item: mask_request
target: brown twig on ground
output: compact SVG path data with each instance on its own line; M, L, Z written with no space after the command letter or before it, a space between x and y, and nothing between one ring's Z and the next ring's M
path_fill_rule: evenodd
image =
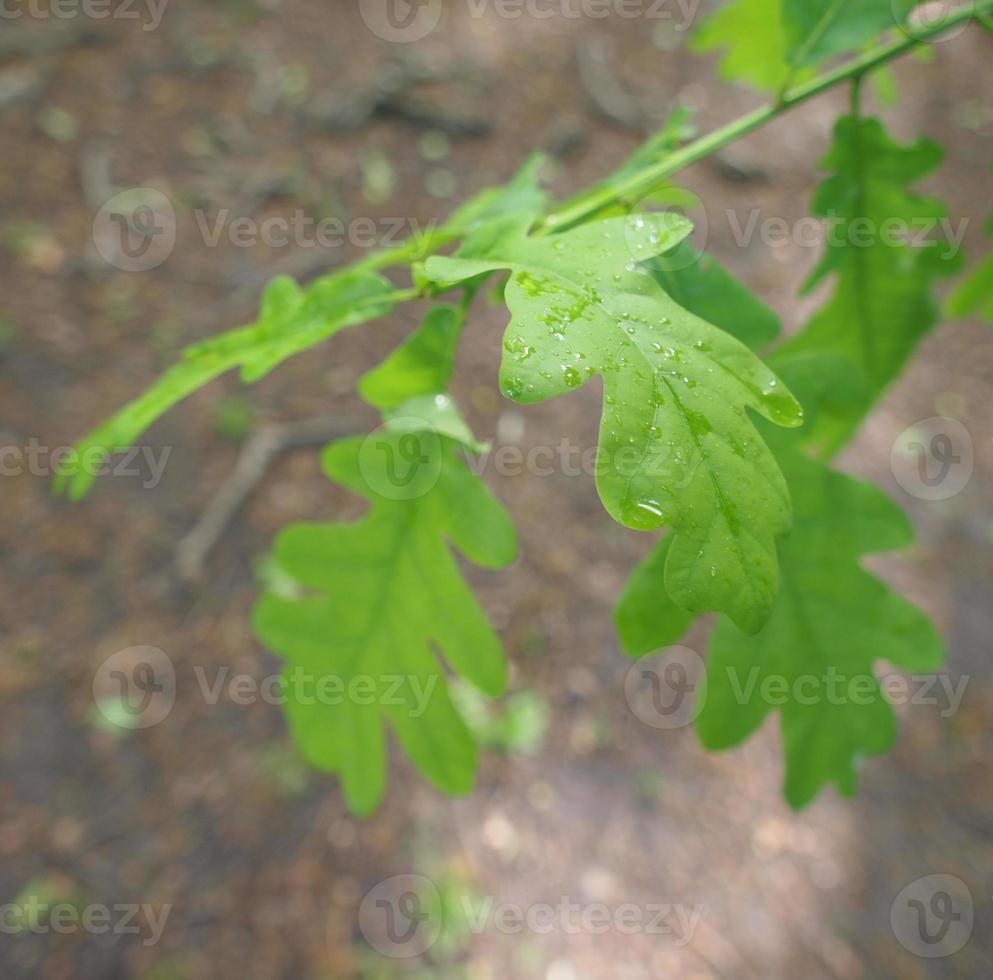
M292 450L325 444L348 431L340 417L325 416L279 425L271 425L260 429L249 438L242 449L236 467L214 496L196 524L179 542L175 550L174 567L179 578L186 583L192 583L202 578L207 558L224 534L227 528L261 480L274 460Z
M419 85L449 82L455 83L463 88L482 89L481 80L471 66L460 62L432 65L410 58L391 60L379 68L370 85L347 92L330 92L315 96L302 115L311 126L328 130L356 129L369 124L376 117L398 118L418 128L440 130L455 139L487 135L492 129L492 120L483 112L467 111L438 102L414 91Z

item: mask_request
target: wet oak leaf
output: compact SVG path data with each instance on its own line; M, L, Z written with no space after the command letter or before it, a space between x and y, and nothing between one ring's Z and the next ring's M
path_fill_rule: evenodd
M770 713L778 710L785 758L784 794L796 809L806 805L831 782L845 795L855 794L859 761L888 749L897 733L894 714L873 671L878 660L913 671L933 671L944 661L941 639L925 615L860 566L862 555L909 546L913 535L903 512L876 487L835 471L822 462L805 456L785 437L774 446L788 483L795 511L792 533L779 542L780 586L770 619L758 633L748 636L722 617L711 634L707 660L706 697L695 726L706 749L721 750L738 745L755 732ZM659 578L671 541L667 536L630 577L614 615L622 647L630 657L644 656L678 641L693 620L660 589ZM782 368L795 391L804 391L799 378ZM830 376L834 367L822 363L821 376Z
M671 524L675 533L666 567L666 589L680 605L691 611L722 610L748 631L760 628L772 605L777 579L774 537L789 530L789 496L779 469L746 413L749 408L782 426L800 424L800 407L772 373L743 343L677 305L641 263L677 246L692 229L686 218L666 212L593 222L559 235L528 237L524 225L488 226L485 237L466 242L472 257L435 257L426 262L427 277L451 285L498 269L512 271L504 294L511 313L501 371L501 390L516 402L533 403L572 391L599 374L604 391L596 485L607 510L621 524L645 531Z
M770 619L759 633L749 636L722 618L712 633L707 663L706 697L697 721L698 734L706 747L717 750L737 745L755 731L770 712L778 709L786 762L785 795L794 807L804 806L829 782L847 794L854 793L859 760L885 750L895 737L895 718L873 674L878 659L913 670L933 670L944 658L940 641L928 618L859 566L863 554L909 545L912 531L900 510L875 487L834 471L802 454L804 429L787 430L766 425L761 428L786 477L794 507L794 524L789 536L779 541L780 586ZM669 534L631 574L614 614L622 650L638 658L677 642L694 621L660 586L672 538ZM811 349L785 353L781 347L769 361L803 403L809 424L864 396L848 358ZM692 287L700 272L689 266L667 276L670 286L696 309L701 302L709 305L718 324L731 328L737 321L731 299L743 288L729 277L710 279L715 290L704 298ZM742 336L756 336L771 314L762 315L756 299L752 322L743 328Z
M647 263L650 273L669 295L689 311L721 328L753 350L774 340L782 329L777 315L710 256L696 252L685 239L675 249ZM667 533L629 576L615 609L614 619L622 649L630 657L640 657L677 642L691 626L696 616L675 604L663 585L672 536Z

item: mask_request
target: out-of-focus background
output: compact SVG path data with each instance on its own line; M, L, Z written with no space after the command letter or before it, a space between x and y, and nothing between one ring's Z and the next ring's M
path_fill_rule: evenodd
M377 421L349 388L417 323L416 307L340 336L249 388L228 376L191 398L150 429L137 456L74 507L50 494L51 455L136 394L189 343L251 319L261 286L278 271L306 278L360 256L369 244L437 222L470 193L509 177L533 149L547 150L554 190L567 194L602 176L681 103L706 130L757 104L752 93L716 80L714 59L689 53L684 40L708 8L663 1L630 18L630 5L554 4L446 3L439 23L418 41L389 40L403 25L368 17L375 4L289 0L86 4L6 4L0 32L0 443L7 448L0 488L0 854L0 977L54 980L407 977L572 980L634 978L973 978L993 976L992 487L993 334L976 322L943 323L878 409L840 464L880 485L908 510L919 533L914 549L869 564L932 615L951 647L946 680L967 687L956 711L942 695L903 708L897 748L866 764L854 803L827 792L799 815L780 799L781 759L774 720L739 750L707 755L691 732L646 726L628 707L611 609L625 578L652 539L617 527L600 507L589 477L483 474L518 520L522 554L510 572L469 572L512 660L511 698L493 710L476 794L460 801L442 797L397 758L384 806L364 822L349 816L335 781L309 770L291 746L279 706L230 693L225 676L272 677L279 664L248 632L257 569L276 531L294 519L355 517L362 506L322 478L313 448L276 459L210 555L199 587L176 583L176 544L198 521L254 435L267 425L331 415L358 433ZM796 329L815 302L794 297L819 250L794 241L736 243L751 213L792 223L806 215L821 155L847 95L837 91L685 172L707 218L707 247ZM876 108L901 138L930 134L949 148L945 165L924 187L946 200L973 259L983 252L993 150L992 36L975 27L936 46L933 63L908 58L896 68L897 103ZM478 302L464 340L454 392L480 437L522 447L594 444L600 396L595 384L554 403L523 409L501 400L494 385L506 312ZM424 956L389 959L358 917L363 897L402 873L427 877L455 913ZM938 415L959 420L974 452L974 472L948 500L925 501L896 482L890 454L904 430ZM952 875L971 897L975 925L963 949L940 958L890 920L904 888L930 875ZM175 672L175 704L144 729L113 715L108 662L124 671L137 646L158 648ZM565 898L581 907L659 909L656 929L506 928L496 914L504 905L525 910ZM174 211L168 235L146 253L106 221L108 201L133 188L154 188ZM313 231L254 243L265 218L342 219L342 241L315 248ZM930 931L962 912L929 905L941 887L917 883ZM702 653L706 633L698 628L684 643Z

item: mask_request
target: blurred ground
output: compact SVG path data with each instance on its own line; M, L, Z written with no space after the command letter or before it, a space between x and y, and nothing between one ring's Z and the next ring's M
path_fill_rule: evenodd
M166 980L433 976L476 980L642 978L959 978L993 976L993 707L989 647L993 632L990 401L993 337L977 324L945 324L926 344L842 463L876 481L908 508L920 533L914 551L872 565L932 614L951 645L950 676L970 678L961 710L947 719L932 705L903 709L899 747L867 765L855 803L828 793L799 815L779 799L780 758L774 725L736 752L708 756L690 733L648 728L628 711L610 610L627 573L651 542L609 521L586 478L486 477L518 519L523 552L513 572L471 575L509 650L515 690L534 690L550 707L549 736L534 756L488 752L474 797L445 800L398 761L384 808L363 823L349 818L334 781L310 772L296 759L277 706L204 703L193 672L230 668L264 678L276 664L248 632L255 565L278 529L293 519L357 514L356 505L320 477L313 451L282 458L209 560L207 582L193 595L168 584L174 547L236 461L239 439L259 424L335 412L360 432L375 420L347 389L417 321L407 310L290 362L251 390L225 377L155 425L144 444L172 450L160 484L106 477L82 506L53 500L43 475L2 478L0 632L3 782L0 788L0 904L38 894L85 903L172 905L159 943L131 934L0 935L0 977ZM131 21L5 21L0 28L0 444L62 447L136 393L187 343L251 318L260 286L278 270L305 276L358 255L359 249L209 247L192 211L258 218L292 214L432 222L476 189L507 178L536 146L557 152L556 190L569 193L604 173L679 101L695 107L701 129L726 121L752 104L748 93L713 82L711 62L677 49L673 21L475 16L454 2L438 30L416 45L387 44L350 8L309 0L171 4L154 31ZM725 208L794 220L804 216L831 123L846 98L837 93L793 114L685 176L707 208L710 249L796 327L810 307L792 298L817 253L808 248L737 247ZM454 900L595 902L703 906L689 943L665 935L570 932L444 936L427 962L377 960L365 946L356 918L362 896L380 880L408 871L430 877ZM988 77L993 38L975 31L940 45L933 65L910 60L897 69L901 102L887 113L900 136L928 133L950 148L940 176L927 185L971 224L965 243L974 257L984 247L979 219L990 211L993 114ZM592 386L554 404L517 410L494 392L503 314L480 304L465 340L456 392L480 436L531 445L593 444L600 395ZM139 644L162 648L177 665L177 702L167 719L147 730L115 734L93 709L93 673L110 653ZM152 272L116 272L93 249L92 216L117 189L155 186L177 206L177 248ZM903 949L890 927L890 905L908 882L926 874L954 874L972 889L976 920L971 942L953 958L926 960ZM974 441L976 472L960 495L927 504L900 490L890 469L890 447L906 426L937 414L960 418Z

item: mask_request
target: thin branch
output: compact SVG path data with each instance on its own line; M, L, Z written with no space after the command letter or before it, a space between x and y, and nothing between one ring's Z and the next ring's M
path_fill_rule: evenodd
M542 226L545 231L570 227L622 200L638 200L664 180L685 168L761 127L796 106L858 76L862 76L920 46L950 29L977 17L982 18L993 14L993 0L978 0L974 8L969 5L909 35L880 46L784 93L778 100L751 112L704 136L620 182L605 185L593 194L583 193L581 201L566 204L550 213Z
M213 498L196 525L179 541L175 552L174 567L179 578L186 583L196 582L203 577L207 559L235 517L276 458L291 450L323 445L349 431L341 418L331 416L315 418L289 424L268 426L257 431L245 443L234 470Z

